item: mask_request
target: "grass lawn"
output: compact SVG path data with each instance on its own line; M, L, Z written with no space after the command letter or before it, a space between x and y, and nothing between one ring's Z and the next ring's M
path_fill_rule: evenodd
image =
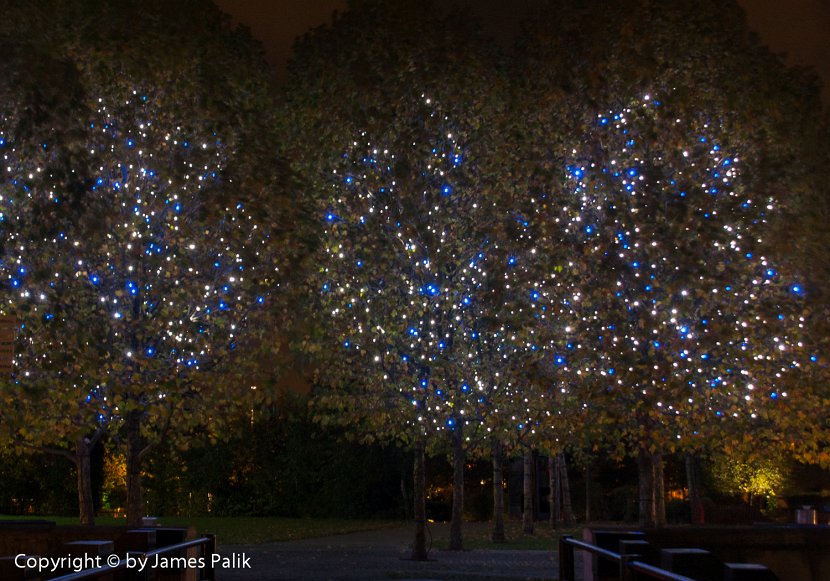
M403 521L331 519L315 518L248 517L161 517L158 522L163 526L184 527L194 527L198 533L214 533L221 544L257 544L276 541L283 541L326 536L369 530L405 526ZM60 525L78 525L80 520L76 517L33 516L0 516L0 520L48 520ZM97 517L96 525L125 525L125 519L110 517Z
M581 539L582 527L554 530L545 522L536 522L533 536L522 533L521 521L509 521L505 522L505 533L506 541L502 543L495 543L490 540L492 529L492 522L483 522L465 523L462 530L464 549L502 550L506 549L515 550L557 550L559 535L568 534ZM433 547L440 549L449 549L449 524L442 523L438 525L430 525L433 537Z
M193 527L200 533L214 533L221 544L257 544L278 541L284 541L327 536L370 530L399 527L405 524L401 521L310 518L257 517L167 517L158 519L161 524L167 526L184 526Z
M411 521L330 519L322 518L243 517L159 517L161 526L192 527L199 533L214 533L221 544L256 544L328 536L362 531L411 526ZM581 528L553 530L547 523L537 522L534 535L525 535L521 529L521 522L508 520L505 524L506 543L495 543L490 540L492 523L486 522L463 523L464 549L498 550L503 549L526 550L557 550L558 539L561 534L570 534L581 539ZM449 523L429 523L428 528L428 539L434 548L447 549L449 545ZM46 520L55 522L60 525L79 525L78 517L31 516L0 516L0 520ZM95 518L98 525L125 525L125 518L103 517Z

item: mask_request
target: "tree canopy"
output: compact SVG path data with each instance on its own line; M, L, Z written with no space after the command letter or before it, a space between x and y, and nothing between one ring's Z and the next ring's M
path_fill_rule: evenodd
M209 3L159 4L155 13L132 1L105 7L105 19L87 3L38 2L17 7L23 27L2 32L22 45L10 79L26 78L25 59L41 63L44 73L58 66L71 81L68 96L44 78L45 90L29 83L3 86L13 98L6 102L1 131L6 170L2 178L5 308L20 321L15 372L4 394L19 417L10 425L20 439L33 444L70 443L82 457L103 431L124 428L130 480L130 520L141 519L140 474L142 459L159 439L193 425L215 423L220 402L230 404L247 385L200 380L206 371L216 373L243 342L248 321L279 305L277 289L279 269L294 247L285 244L291 223L282 215L285 173L274 153L273 108L258 48ZM66 108L56 120L50 107L32 110L37 96L25 91L43 92ZM124 40L120 25L133 18L141 33ZM80 490L82 511L91 508Z
M394 328L408 348L428 348L418 359L441 361L446 332L433 308L459 293L423 269L422 251L444 232L449 245L487 238L510 256L511 245L536 252L526 271L489 265L486 270L526 301L519 318L516 300L492 301L475 318L507 321L516 349L536 349L539 355L501 362L505 389L490 401L503 412L481 421L507 438L563 439L573 446L613 444L620 453L699 446L704 434L723 439L748 429L759 438L773 437L783 418L804 414L803 403L823 396L811 373L821 362L812 311L823 308L815 271L806 272L806 256L827 262L804 248L816 248L821 236L809 229L811 203L827 209L826 188L811 170L821 166L814 144L823 139L814 75L785 66L750 34L738 5L643 2L589 2L577 7L554 1L527 23L513 56L497 55L417 2L407 4L407 25L375 3L355 3L329 27L314 31L299 43L288 93L286 119L301 137L298 169L323 196L319 210L329 223L325 243L328 260L320 271L323 311L332 316L333 331L362 385L372 384L373 366L383 372L370 389L404 403L406 389L385 363L395 361L396 374L407 352L386 335ZM412 113L410 94L434 98L460 131L474 155L461 154L461 168L447 168L447 177L475 168L469 192L482 208L497 207L495 215L458 202L461 191L449 177L430 182L452 156L445 143L431 149L442 160L412 162L383 136L396 134L408 149L432 141L415 137L433 115ZM431 388L453 404L432 406L414 396L410 402L433 410L458 406L446 389L404 375L413 394ZM434 222L449 210L463 226ZM394 406L378 406L376 418L394 418ZM441 44L449 30L457 35L454 51ZM436 273L459 272L443 258ZM473 366L478 374L489 367L480 353ZM404 285L389 284L394 273L405 273ZM427 234L413 235L412 223L426 227ZM437 325L425 332L418 322L427 320ZM345 152L332 144L353 143ZM444 257L469 255L456 249Z

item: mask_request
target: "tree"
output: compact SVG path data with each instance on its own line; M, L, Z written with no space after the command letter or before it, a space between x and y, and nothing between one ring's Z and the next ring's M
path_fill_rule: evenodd
M219 420L212 405L231 402L232 389L198 380L195 370L219 370L221 361L239 345L252 308L262 312L277 279L272 242L286 234L257 202L267 193L279 193L272 170L256 166L273 134L269 129L267 80L248 39L234 33L215 8L201 2L194 12L159 2L157 14L131 1L108 7L104 18L85 4L42 2L13 8L21 12L22 30L3 30L9 38L23 38L35 55L69 54L68 74L77 87L77 98L68 103L74 114L57 129L40 123L45 133L26 131L31 114L21 96L10 102L3 119L3 145L7 170L3 177L4 278L10 310L21 320L15 375L3 397L15 403L6 410L17 439L36 445L74 441L83 523L93 520L83 460L102 432L123 426L128 460L128 521L135 525L141 518L140 467L148 452L168 435L195 423ZM120 49L114 40L124 17L146 22L146 33ZM219 82L211 67L188 71L188 54L197 54L217 67L238 65L227 78ZM175 95L169 91L170 76L180 72ZM235 90L215 94L224 84ZM180 44L180 32L192 33ZM164 49L179 42L177 52ZM26 24L35 28L26 39ZM69 18L76 26L62 27Z
M399 157L388 171L404 188L406 221L413 221L414 235L434 237L423 229L427 227L428 198L414 199L426 179L418 174L430 161L429 150L416 150L431 142L448 140L428 115L422 115L427 108L412 99L420 93L441 104L441 114L452 120L451 127L464 135L452 138L476 144L474 149L465 144L454 170L465 181L438 204L447 207L452 204L470 209L473 196L480 196L483 203L498 196L498 185L487 179L488 170L474 160L485 153L493 134L488 126L500 104L499 60L468 18L429 1L414 0L394 5L371 0L349 2L349 10L336 16L332 24L313 31L298 42L290 68L283 127L290 147L286 154L325 214L335 206L331 188L332 162L344 155L343 144L358 140L345 153L339 168L375 155L365 145L369 141ZM322 352L318 346L328 339L324 330L332 324L310 312L304 345L329 369L334 367ZM469 245L484 243L484 237L472 243L467 234L482 225L462 226L461 215L440 217L452 222L469 259L475 256ZM478 437L455 423L455 466L463 466L463 453ZM454 545L460 545L461 501L463 472L456 467L454 528ZM335 220L338 226L359 217L351 207ZM416 458L422 457L414 436L410 435L410 444L417 448ZM315 292L320 289L318 276L310 283ZM472 373L462 381L474 389ZM387 432L374 421L377 435ZM361 242L361 247L372 247L374 240ZM376 416L384 415L383 406L377 406ZM418 253L437 251L435 246ZM366 169L375 174L381 167ZM359 365L359 374L364 373L364 364Z
M379 0L350 0L346 11L335 14L332 23L312 30L296 42L289 65L288 82L283 92L278 121L281 129L280 152L299 179L312 213L328 203L332 160L342 155L344 146L363 132L379 137L398 125L399 101L423 93L442 103L446 114L469 127L478 129L477 139L486 139L485 127L495 118L493 110L503 106L500 100L503 83L499 75L501 60L488 39L481 35L472 19L429 0L404 0L393 5ZM320 326L325 324L316 315L316 306L307 303L303 318L301 349L320 359L319 346L324 339ZM300 270L308 274L306 292L318 289L315 265ZM315 230L310 238L319 243ZM487 151L483 143L480 152Z
M600 415L598 436L613 447L627 441L652 441L647 432L666 427L664 445L704 446L693 425L731 438L733 423L710 417L716 409L745 418L757 430L773 432L771 417L794 415L803 406L790 397L784 407L779 400L737 411L742 393L706 384L708 379L741 384L726 376L743 369L764 378L768 372L780 388L789 381L779 368L804 363L809 350L798 345L812 331L798 318L813 309L821 286L805 268L807 254L822 265L815 228L792 227L814 223L809 211L825 188L819 177L815 141L818 137L818 95L810 72L787 68L752 36L736 3L587 2L577 8L555 1L527 25L515 58L517 90L528 98L521 114L530 121L528 155L538 162L530 177L538 191L555 190L561 169L566 167L566 195L551 198L571 210L551 214L550 222L570 225L565 238L555 227L547 241L552 254L563 246L574 251L563 277L585 292L580 298L568 369L575 374L575 404L605 409L603 402L620 404L614 415ZM782 343L802 350L791 360L772 355L768 341L777 336ZM640 453L644 478L661 462L656 448ZM704 336L690 321L714 321L728 312L720 327L707 329L703 340L690 349L688 342ZM740 355L741 337L765 355L756 360ZM752 256L753 265L729 258L728 248L741 248ZM746 212L774 197L774 212L759 206L755 223ZM731 177L723 164L738 157L740 170ZM639 418L637 423L619 433L617 419ZM751 207L739 209L726 194L745 197ZM643 399L638 405L635 390L621 385L640 385ZM806 291L785 297L788 284ZM762 277L765 259L775 275ZM701 278L674 285L697 271ZM750 331L731 326L743 318ZM704 182L716 191L701 196ZM667 101L658 112L653 100ZM664 391L674 381L673 397ZM685 284L688 295L675 296ZM584 348L596 354L584 360ZM807 377L799 369L789 377ZM654 495L645 487L643 500ZM692 365L689 358L706 356ZM757 276L759 291L750 283Z
M751 423L756 437L772 427L762 419L788 395L783 378L809 360L805 344L803 290L799 279L778 269L764 253L763 238L776 207L772 199L757 199L742 180L742 157L735 155L729 131L716 117L704 114L688 123L668 106L648 97L618 112L600 115L568 165L574 199L561 215L561 224L583 254L582 263L597 265L580 299L585 308L574 347L583 377L596 377L601 409L612 418L615 438L631 444L641 466L641 484L660 483L662 476L648 477L660 453L707 436L724 437L721 418L744 418ZM660 498L647 487L641 489L641 513L652 510L650 498Z
M761 448L713 452L710 459L710 467L713 484L717 492L728 495L745 495L745 499L751 507L757 503L762 510L768 508L770 499L780 492L791 471L791 465L787 458L778 450L770 451L767 447L761 454Z
M516 222L477 181L476 149L463 146L475 135L461 123L456 123L427 95L410 102L402 101L396 117L407 121L371 140L364 132L341 157L332 174L331 194L323 215L327 225L324 240L325 258L320 270L322 308L330 317L329 328L343 351L343 362L358 373L331 369L330 373L358 379L359 390L330 395L369 420L374 431L433 446L444 436L450 440L454 467L454 534L450 547L459 549L465 448L478 439L477 433L486 429L486 418L497 410L498 392L508 389L509 370L525 350L517 320L530 316L531 288L522 281L524 270L519 266L526 257L521 243L511 243Z
M98 111L89 120L89 147L100 174L74 214L74 223L65 224L50 238L31 236L33 224L50 205L61 205L62 183L38 172L26 159L15 159L17 136L6 137L8 172L4 184L6 246L4 259L5 281L11 293L8 307L21 322L12 394L20 397L18 410L31 422L49 426L53 434L74 438L83 455L113 423L123 423L126 433L128 476L128 512L131 524L141 519L140 471L143 458L174 426L207 419L208 401L222 399L222 388L201 383L193 372L213 367L236 346L251 311L264 303L275 282L275 266L269 262L268 232L253 221L241 203L216 214L205 201L221 184L222 168L228 157L221 140L205 127L169 126L152 97L137 91L114 103L101 100Z

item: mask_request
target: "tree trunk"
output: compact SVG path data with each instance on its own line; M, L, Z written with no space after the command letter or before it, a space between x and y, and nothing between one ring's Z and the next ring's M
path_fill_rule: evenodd
M425 472L425 445L423 441L417 441L415 448L413 467L413 486L415 534L411 559L417 561L427 561L426 538L426 523L425 490L426 485Z
M557 457L558 473L561 489L562 517L565 526L572 526L575 521L572 505L566 457L564 453L559 453Z
M533 451L529 446L525 450L523 460L523 511L522 518L523 532L526 534L534 534L534 517L533 470L534 458Z
M410 519L415 517L412 511L413 502L408 490L407 485L408 476L406 467L402 465L402 471L400 485L401 499L402 497L404 508L404 519Z
M586 525L591 523L594 517L592 509L593 501L593 472L591 460L588 460L585 466L584 473L585 471L585 519Z
M93 444L85 437L80 437L76 440L75 453L75 462L77 474L77 485L80 519L80 525L94 526L94 507L91 472L91 455Z
M656 523L655 512L654 468L652 460L652 456L645 448L641 447L638 452L638 470L639 492L639 526L642 528L654 528Z
M691 512L691 523L694 525L700 525L704 524L704 517L702 505L699 468L696 455L692 453L686 453L685 460L687 482Z
M466 458L465 455L462 424L460 420L457 424L452 436L453 452L453 495L452 512L450 530L450 542L449 549L453 551L461 551L463 548L463 540L462 533L464 502L464 471Z
M127 447L126 452L127 520L127 527L141 527L144 514L142 499L141 467L142 459L141 455L142 449L141 431L142 411L132 411L127 414L126 421L126 433Z
M561 490L559 478L560 471L559 466L559 459L558 455L550 455L548 459L549 499L549 523L552 528L558 528L561 520L561 514L560 510L561 504Z
M654 475L655 520L655 524L658 528L666 526L666 501L664 475L664 462L662 453L657 453L652 456Z
M493 542L501 543L505 542L504 519L504 499L503 476L503 453L501 441L496 440L493 444L492 456L493 468L493 508L494 512L493 521L493 529L491 537Z

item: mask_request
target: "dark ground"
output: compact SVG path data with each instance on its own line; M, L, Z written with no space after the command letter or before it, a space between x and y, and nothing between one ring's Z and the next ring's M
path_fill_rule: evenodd
M217 571L217 581L269 581L273 580L360 581L395 579L401 580L528 581L551 581L557 578L557 555L555 551L511 550L475 550L456 552L432 549L427 562L415 562L408 559L414 531L412 525L403 528L380 530L306 540L243 546L220 546L218 551L224 559L244 553L250 560L250 568L221 569ZM445 524L430 524L434 543L448 536L449 526Z

